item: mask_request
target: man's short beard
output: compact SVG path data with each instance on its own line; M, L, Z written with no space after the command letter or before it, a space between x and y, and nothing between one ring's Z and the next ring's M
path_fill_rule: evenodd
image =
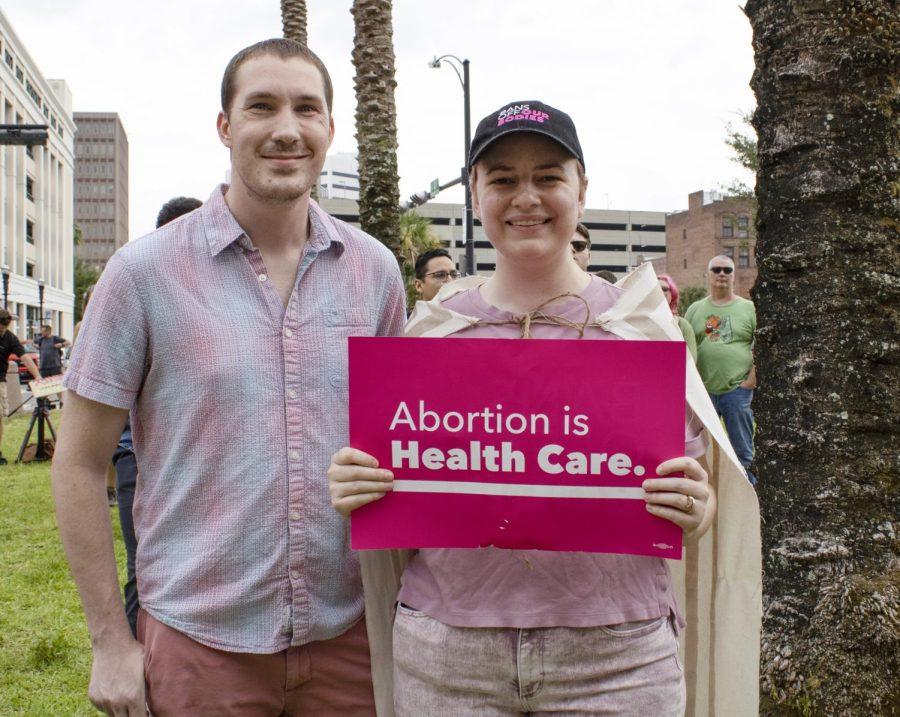
M299 199L311 190L311 185L304 186L300 184L270 186L265 188L266 191L261 191L256 187L249 184L245 184L249 192L255 198L262 203L275 206L285 204L289 204Z
M278 206L294 202L310 191L312 184L306 182L304 178L298 178L296 182L283 185L278 183L274 183L270 185L258 182L248 182L242 174L241 176L242 183L250 195L260 203L272 206Z

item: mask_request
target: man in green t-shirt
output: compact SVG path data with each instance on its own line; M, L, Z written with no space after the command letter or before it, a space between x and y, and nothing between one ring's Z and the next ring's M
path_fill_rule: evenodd
M717 411L724 420L731 443L752 484L756 484L756 478L749 470L754 451L753 442L754 421L751 405L756 382L756 372L752 353L756 321L755 307L752 302L734 294L734 264L731 258L722 255L712 258L708 267L710 295L690 305L685 315L694 332L698 347L697 367Z

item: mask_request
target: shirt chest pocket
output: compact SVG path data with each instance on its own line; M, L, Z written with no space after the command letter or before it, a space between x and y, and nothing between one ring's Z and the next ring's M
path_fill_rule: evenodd
M373 309L363 306L332 306L325 311L325 321L326 343L329 360L328 380L331 387L338 389L345 401L348 388L348 339L353 336L374 336L376 332Z

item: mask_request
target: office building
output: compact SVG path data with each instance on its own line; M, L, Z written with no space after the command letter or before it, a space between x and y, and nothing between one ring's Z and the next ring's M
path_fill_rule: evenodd
M75 140L75 220L81 231L81 243L75 248L76 258L101 272L108 258L128 242L128 140L117 113L87 112L76 112L74 116L77 129Z
M587 209L582 221L590 231L592 247L590 271L611 270L619 278L645 261L666 255L665 212ZM458 204L428 202L414 209L417 213L430 219L432 232L441 240L460 269L465 269L465 236L464 205ZM474 232L476 271L480 274L490 274L496 267L496 253L484 234L480 222L476 219ZM323 198L319 200L326 211L349 223L358 225L358 206L356 200Z
M340 152L327 156L321 173L318 188L318 195L320 199L345 199L357 201L359 197L359 178L357 154L348 152Z
M22 338L32 335L42 323L50 323L57 334L71 339L74 305L73 266L73 178L75 126L72 117L70 91L64 81L45 79L4 14L0 10L0 122L9 125L47 125L48 138L45 146L0 145L0 269L3 279L3 299L11 313L19 317L11 328Z

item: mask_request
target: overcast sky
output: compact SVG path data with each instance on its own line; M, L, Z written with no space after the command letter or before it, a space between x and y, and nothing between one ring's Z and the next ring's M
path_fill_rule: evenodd
M450 180L463 164L462 90L451 68L429 69L431 57L448 52L471 61L472 123L512 100L541 100L569 113L576 122L587 163L589 208L669 211L686 208L688 192L715 188L735 177L748 178L733 162L724 141L725 125L756 104L748 84L753 68L750 27L737 2L726 0L455 0L394 0L394 44L396 57L399 157L402 197L427 187L432 179ZM214 132L221 74L230 57L245 45L281 34L279 1L159 0L147 4L110 0L3 0L1 7L45 77L66 79L77 111L115 111L121 116L130 144L130 218L132 238L150 231L160 204L174 195L191 195L206 200L215 184L224 180L229 158ZM308 0L310 46L322 57L334 78L336 135L331 151L355 151L351 0ZM463 201L460 188L441 193L439 201Z

